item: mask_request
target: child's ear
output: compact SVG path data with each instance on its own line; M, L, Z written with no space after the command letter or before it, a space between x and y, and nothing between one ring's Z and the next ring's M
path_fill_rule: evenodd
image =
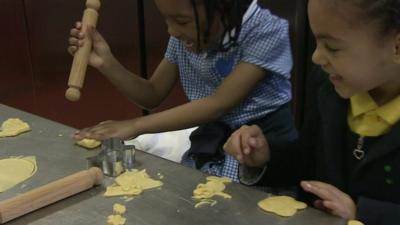
M394 44L394 59L397 64L400 64L400 32L396 35Z

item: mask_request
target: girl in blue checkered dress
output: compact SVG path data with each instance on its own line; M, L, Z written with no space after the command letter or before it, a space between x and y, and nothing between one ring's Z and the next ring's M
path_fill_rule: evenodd
M79 131L74 135L74 139L93 138L98 140L114 137L126 139L134 138L142 134L169 131L199 126L190 136L191 147L183 156L182 163L214 175L227 176L237 181L238 162L232 157L223 153L222 146L233 130L245 124L257 124L278 143L289 142L297 137L288 105L291 99L290 74L292 63L287 21L271 14L268 9L262 9L255 0L155 0L155 4L167 23L170 40L164 57L148 81L128 71L117 61L103 37L93 28L89 28L86 34L81 31L81 23L77 23L71 32L69 52L73 55L82 44L85 34L93 40L93 49L88 63L96 68L124 94L139 106L146 109L152 109L158 106L169 93L176 82L180 81L190 102L171 109L137 118L121 121L107 121Z

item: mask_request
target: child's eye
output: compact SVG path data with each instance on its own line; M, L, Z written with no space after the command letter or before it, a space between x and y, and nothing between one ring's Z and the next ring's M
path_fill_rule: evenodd
M325 47L329 52L333 52L334 53L339 51L341 49L334 48L328 45L325 45Z
M177 24L181 26L187 25L189 23L186 21L177 21Z
M175 18L174 22L178 25L182 26L187 25L190 21L190 19L186 18Z

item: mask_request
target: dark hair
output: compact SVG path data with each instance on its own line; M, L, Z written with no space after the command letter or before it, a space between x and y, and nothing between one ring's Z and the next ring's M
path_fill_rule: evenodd
M250 4L252 0L203 0L205 8L207 21L203 37L206 43L208 42L211 26L213 22L214 16L217 11L221 17L220 19L224 29L220 37L218 50L223 51L227 51L231 47L236 45L241 30L242 18ZM198 46L199 48L200 40L200 33L198 13L196 2L196 0L191 0L195 16L197 32ZM227 43L222 42L227 34L229 38ZM236 32L231 32L234 28Z
M368 20L377 20L380 24L383 30L381 30L385 33L393 31L400 31L400 0L345 0L348 1L354 2L357 7L362 10Z

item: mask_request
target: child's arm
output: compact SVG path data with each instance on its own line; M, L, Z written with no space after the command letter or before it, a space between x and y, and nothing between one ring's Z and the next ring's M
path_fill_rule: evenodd
M266 73L264 69L248 63L240 63L211 96L201 99L158 113L153 114L132 120L125 121L121 121L116 124L108 123L106 126L103 124L84 130L74 138L80 139L85 137L90 138L103 139L111 137L132 138L144 133L151 133L168 131L182 129L217 120L236 106L243 100L258 83L261 80L265 77Z
M69 42L70 44L68 51L73 55L79 47L83 45L83 41L84 35L89 35L93 42L93 49L89 58L89 64L97 69L109 79L118 89L121 92L142 108L151 109L159 105L173 87L178 78L178 70L177 66L163 59L155 71L152 77L148 80L142 78L124 68L113 55L108 44L101 35L93 28L89 27L86 34L81 34L81 23L77 22L75 28L71 29Z
M224 146L224 150L236 158L242 164L249 167L254 167L261 168L265 166L270 156L270 151L268 143L261 129L255 125L251 126L247 126L245 125L233 133ZM354 202L351 197L330 184L316 181L302 181L301 185L304 190L317 196L321 199L314 202L314 206L317 208L332 214L347 219L354 219L356 214L356 207ZM266 172L268 174L268 167Z

